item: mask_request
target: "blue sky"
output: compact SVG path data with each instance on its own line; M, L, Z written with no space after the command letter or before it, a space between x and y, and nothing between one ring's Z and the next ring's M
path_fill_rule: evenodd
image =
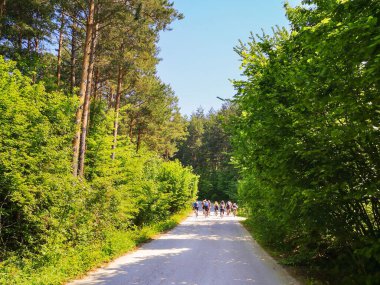
M240 64L239 59L233 50L240 40L247 42L251 31L255 33L261 33L261 29L269 33L274 25L289 26L283 8L284 0L174 0L175 8L185 15L185 19L176 22L171 25L172 30L161 33L159 42L161 62L158 67L158 74L163 81L171 85L179 99L179 105L181 109L181 113L189 115L201 105L207 112L210 108L219 109L222 103L217 97L230 98L235 94L229 79L238 79L241 73L239 69ZM287 2L293 6L299 4L302 0L291 0Z

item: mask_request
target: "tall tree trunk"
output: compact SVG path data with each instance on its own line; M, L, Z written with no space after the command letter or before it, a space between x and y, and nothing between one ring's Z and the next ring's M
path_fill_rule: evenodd
M0 16L1 18L4 14L5 16L6 8L6 0L1 0L0 7Z
M35 44L35 52L37 56L39 52L39 39L37 36L34 40ZM37 71L36 67L35 65L34 70L32 77L32 81L34 85L35 84L37 80L37 75L38 69Z
M137 127L137 134L136 149L136 153L139 151L141 142L141 131L140 127Z
M39 39L37 36L34 40L35 42L35 53L38 54L39 52L39 42L40 44Z
M28 55L30 56L31 52L31 41L30 37L28 37L27 44Z
M89 0L89 9L86 26L86 35L85 42L83 59L82 68L82 72L80 85L79 98L79 107L76 113L76 132L73 141L73 154L72 167L73 175L76 176L78 175L79 149L80 145L81 123L83 112L83 106L86 92L88 75L89 71L89 65L91 54L92 37L94 28L94 24L95 6L94 0Z
M58 88L60 86L61 72L61 58L63 42L63 38L64 22L64 13L62 9L61 16L61 23L59 33L59 43L57 57L57 84Z
M133 136L133 128L134 118L132 118L130 119L129 130L129 137L132 142Z
M116 97L115 110L114 128L113 133L113 142L112 149L113 151L111 157L113 160L115 157L115 152L117 141L118 127L119 113L120 105L120 101L122 85L123 74L122 73L122 68L123 67L119 66L118 71L118 80Z
M77 46L76 41L76 35L77 25L75 19L73 19L72 25L71 28L72 35L71 42L71 57L70 62L71 66L70 73L70 89L72 94L74 92L74 88L76 85L76 80L75 76L76 72L76 50ZM74 18L77 16L75 15L74 15Z
M84 166L86 147L86 143L87 133L89 118L89 109L91 97L93 71L94 71L95 53L97 41L97 34L98 26L97 24L92 34L91 53L89 66L87 83L84 101L83 107L81 127L80 144L79 158L78 165L78 175L82 177L84 176Z
M377 226L377 229L380 229L380 217L379 208L379 204L378 200L374 197L371 197L372 212L374 217L374 220Z
M111 85L109 92L108 101L108 108L110 109L112 108L113 98L113 89Z
M95 102L97 99L97 94L99 82L99 69L100 68L96 67L94 73L94 83L93 98Z
M23 50L22 49L22 42L23 38L22 33L19 33L18 36L18 41L17 42L19 51Z

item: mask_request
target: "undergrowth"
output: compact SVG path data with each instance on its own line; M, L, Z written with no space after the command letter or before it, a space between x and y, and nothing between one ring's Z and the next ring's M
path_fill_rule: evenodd
M126 231L110 231L105 233L103 241L95 243L62 248L57 248L48 252L44 252L35 255L28 258L15 256L9 258L0 264L0 284L15 285L27 284L34 285L42 285L47 284L51 285L58 284L62 284L65 282L85 275L88 271L98 267L134 249L140 244L149 241L156 235L173 228L188 215L188 210L173 215L169 218L163 221L154 223L130 230Z

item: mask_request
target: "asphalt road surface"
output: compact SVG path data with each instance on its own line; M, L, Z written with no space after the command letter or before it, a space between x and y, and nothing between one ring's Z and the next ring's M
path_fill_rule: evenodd
M246 284L263 285L298 284L288 273L261 249L239 222L243 218L233 217L217 217L213 216L206 218L201 215L197 217L191 216L173 230L163 235L133 252L117 259L103 268L96 270L83 279L68 284L73 285L93 284L124 285L154 285L158 284L167 285L233 285Z

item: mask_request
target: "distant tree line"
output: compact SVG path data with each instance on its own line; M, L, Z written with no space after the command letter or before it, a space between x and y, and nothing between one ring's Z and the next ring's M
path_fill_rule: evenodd
M175 156L184 164L192 167L195 173L199 175L199 196L201 199L222 200L237 199L237 188L238 172L231 159L232 154L231 137L229 127L232 118L236 111L233 105L226 102L219 111L210 110L206 115L201 107L189 117L187 129L188 137L179 146L179 150Z

